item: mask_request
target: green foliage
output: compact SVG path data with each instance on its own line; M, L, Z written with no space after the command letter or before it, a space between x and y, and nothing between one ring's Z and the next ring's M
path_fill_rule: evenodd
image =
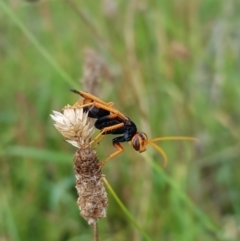
M91 229L79 214L72 161L75 149L66 143L54 127L49 115L54 110L59 110L67 104L72 104L79 98L67 90L72 88L83 89L80 80L83 74L84 49L93 48L104 61L111 74L111 78L102 79L98 91L98 97L115 103L116 107L132 119L151 138L161 136L193 136L199 138L199 143L181 142L162 142L161 146L167 154L169 161L167 168L161 169L162 157L149 147L146 153L138 154L126 143L124 153L108 163L104 169L104 174L126 209L110 195L110 200L107 218L99 221L100 240L154 240L203 241L224 240L235 241L240 239L239 227L240 223L240 170L239 165L240 143L240 115L239 106L240 84L239 78L240 44L239 24L240 18L240 7L238 1L211 0L195 1L105 1L56 1L0 1L0 64L1 82L0 122L1 126L0 173L0 240L91 240ZM107 136L97 149L101 161L112 151L111 138Z

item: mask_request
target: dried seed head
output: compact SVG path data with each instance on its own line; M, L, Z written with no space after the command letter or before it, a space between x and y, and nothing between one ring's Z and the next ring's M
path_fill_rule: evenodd
M98 89L101 79L103 79L111 81L113 80L113 76L112 72L106 64L103 58L94 50L90 48L86 48L84 51L84 58L83 73L83 77L81 78L81 82L83 86L83 89L87 92L89 92L95 95L98 93Z
M116 17L118 9L117 8L117 2L113 0L104 0L102 1L103 13L107 16L105 17L112 18Z
M93 224L100 218L106 217L106 211L108 204L108 200L106 191L101 178L102 177L102 173L99 160L97 159L95 151L89 151L89 149L82 149L84 150L79 150L75 153L74 164L74 168L76 179L76 188L79 196L77 202L78 205L81 211L81 215L87 220L89 224Z
M82 107L81 109L71 108L71 106L66 106L63 111L61 114L61 112L53 111L54 115L50 115L51 117L55 122L54 126L55 126L58 131L66 138L65 140L74 146L78 148L80 148L87 144L90 140L90 139L94 132L94 123L93 119L88 118L88 114L83 112L83 111Z
M59 132L65 137L67 142L80 149L76 151L74 159L74 169L76 180L76 188L79 196L77 202L78 206L81 211L80 214L87 220L89 224L93 224L97 222L100 218L106 217L106 210L108 205L108 201L107 194L104 187L102 179L102 173L100 164L99 160L96 155L96 151L92 150L90 146L83 148L85 146L90 142L93 132L94 128L92 119L88 118L88 113L84 113L82 107L81 109L71 108L71 105L64 108L63 113L53 111L54 115L51 115L51 118L55 121L54 125Z

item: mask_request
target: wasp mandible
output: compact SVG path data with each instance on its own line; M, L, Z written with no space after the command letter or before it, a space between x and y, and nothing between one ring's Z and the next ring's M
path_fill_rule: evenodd
M140 153L146 150L147 145L151 145L163 156L164 160L164 166L167 162L167 156L162 148L155 143L156 141L173 140L185 140L196 141L197 139L192 137L180 136L164 137L160 137L149 140L147 136L144 132L138 131L135 123L129 118L112 106L115 104L112 102L107 103L92 94L81 91L75 90L70 90L73 92L78 94L84 98L84 99L77 102L71 107L76 108L83 108L85 112L88 112L88 117L96 119L95 128L99 129L100 133L88 143L86 147L90 145L95 142L99 143L101 138L103 138L103 135L111 134L120 136L112 139L112 144L117 150L109 155L101 164L102 168L111 158L115 157L124 151L123 147L120 143L130 141L133 148Z

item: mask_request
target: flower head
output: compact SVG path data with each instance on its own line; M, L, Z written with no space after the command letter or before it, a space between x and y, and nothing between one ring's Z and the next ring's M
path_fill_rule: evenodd
M55 126L58 131L65 137L67 142L78 148L80 148L87 144L90 140L90 139L94 132L94 123L93 119L88 118L88 113L84 113L82 108L79 109L75 108L71 108L71 106L66 106L63 111L61 114L61 112L53 111L53 115L50 115L51 117L55 122L54 126Z
M76 180L76 187L78 194L77 204L80 210L80 214L87 220L89 224L93 224L97 222L99 218L106 217L106 211L108 204L107 194L102 179L102 172L100 163L95 151L91 149L91 147L87 145L90 141L94 131L94 121L88 117L88 113L84 113L83 108L74 108L70 106L66 106L62 112L53 111L51 118L55 121L54 125L59 132L65 137L67 142L78 148L75 154L74 161L74 169Z

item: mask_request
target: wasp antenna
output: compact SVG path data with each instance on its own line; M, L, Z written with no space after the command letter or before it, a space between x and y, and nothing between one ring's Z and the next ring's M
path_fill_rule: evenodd
M166 137L163 137L155 138L149 141L153 142L160 141L175 140L182 140L195 141L199 141L197 138L184 136L170 136Z
M153 144L151 141L147 143L151 145L162 155L162 156L164 159L164 167L167 165L168 161L167 155L165 153L163 149L154 143Z

